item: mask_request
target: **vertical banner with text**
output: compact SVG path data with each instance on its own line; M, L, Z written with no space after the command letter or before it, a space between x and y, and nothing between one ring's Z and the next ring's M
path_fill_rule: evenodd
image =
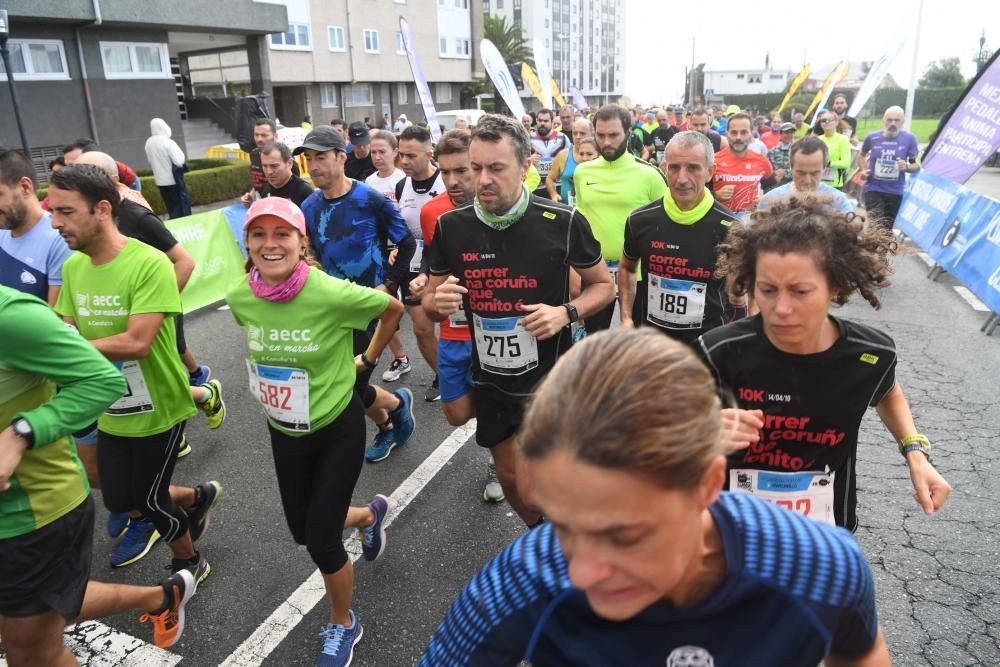
M433 141L436 145L441 136L440 124L438 120L430 88L415 50L411 31L408 24L404 18L400 16L399 21L400 30L411 71Z
M507 64L497 48L489 39L483 39L480 43L480 54L484 67L502 99L516 119L520 119L525 113L525 109L512 78Z

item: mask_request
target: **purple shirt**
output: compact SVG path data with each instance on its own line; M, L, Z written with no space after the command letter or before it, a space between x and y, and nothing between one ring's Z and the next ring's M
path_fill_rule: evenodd
M920 151L914 134L901 130L895 138L886 137L883 131L867 135L863 143L862 153L868 155L869 175L863 190L894 195L903 195L906 175L898 167L897 159L915 158Z

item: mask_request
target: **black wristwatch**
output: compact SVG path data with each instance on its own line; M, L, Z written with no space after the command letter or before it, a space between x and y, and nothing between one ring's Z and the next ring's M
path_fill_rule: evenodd
M566 309L569 317L570 324L577 322L579 318L578 310L570 303L566 303L561 306Z
M25 439L28 444L28 449L32 449L35 444L34 432L30 424L23 418L17 418L11 423L15 434Z
M373 362L369 360L363 351L360 355L362 362L366 367L370 369L374 369L377 364L377 360Z

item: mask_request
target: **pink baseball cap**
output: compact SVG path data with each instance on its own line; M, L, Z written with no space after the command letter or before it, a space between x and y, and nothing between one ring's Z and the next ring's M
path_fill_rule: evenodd
M266 216L276 217L298 231L304 236L307 236L306 225L304 215L299 207L291 200L279 197L267 197L258 200L253 203L247 212L246 221L243 228L245 232L256 219Z

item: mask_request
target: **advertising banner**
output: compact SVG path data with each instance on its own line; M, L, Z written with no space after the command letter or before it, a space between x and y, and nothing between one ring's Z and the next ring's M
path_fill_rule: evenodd
M782 102L776 111L780 114L791 99L802 84L808 77L812 65L807 64L792 81L788 90Z
M569 90L572 97L575 103L579 110L585 109L588 105L586 98L580 90L576 87L571 87Z
M545 101L540 80L530 66L526 63L522 62L521 67L521 78L526 87L531 91L544 107Z
M489 39L483 39L480 44L480 57L489 76L501 97L515 117L519 119L524 115L525 109L504 59L494 44Z
M533 44L533 56L539 79L542 93L541 98L543 107L552 109L552 80L547 53L543 40L539 37L535 37Z
M849 69L849 63L846 61L842 61L831 71L820 90L817 93L809 107L803 115L807 116L815 109L818 115L819 109L825 108L826 103L830 96L834 87L845 77ZM809 122L810 126L815 125L816 117L814 114Z
M856 118L872 95L887 75L890 66L905 44L905 40L900 40L895 46L880 57L871 67L866 75L863 83L846 114Z
M400 30L413 78L429 128L434 144L438 142L441 136L440 125L429 86L421 65L416 53L411 31L405 19L401 16L399 20Z
M244 275L244 258L225 214L220 210L165 221L165 225L196 261L195 269L182 294L183 311L187 313L223 299L228 286L239 276ZM241 209L245 220L245 210L242 205L236 205ZM242 231L235 237L242 238Z

